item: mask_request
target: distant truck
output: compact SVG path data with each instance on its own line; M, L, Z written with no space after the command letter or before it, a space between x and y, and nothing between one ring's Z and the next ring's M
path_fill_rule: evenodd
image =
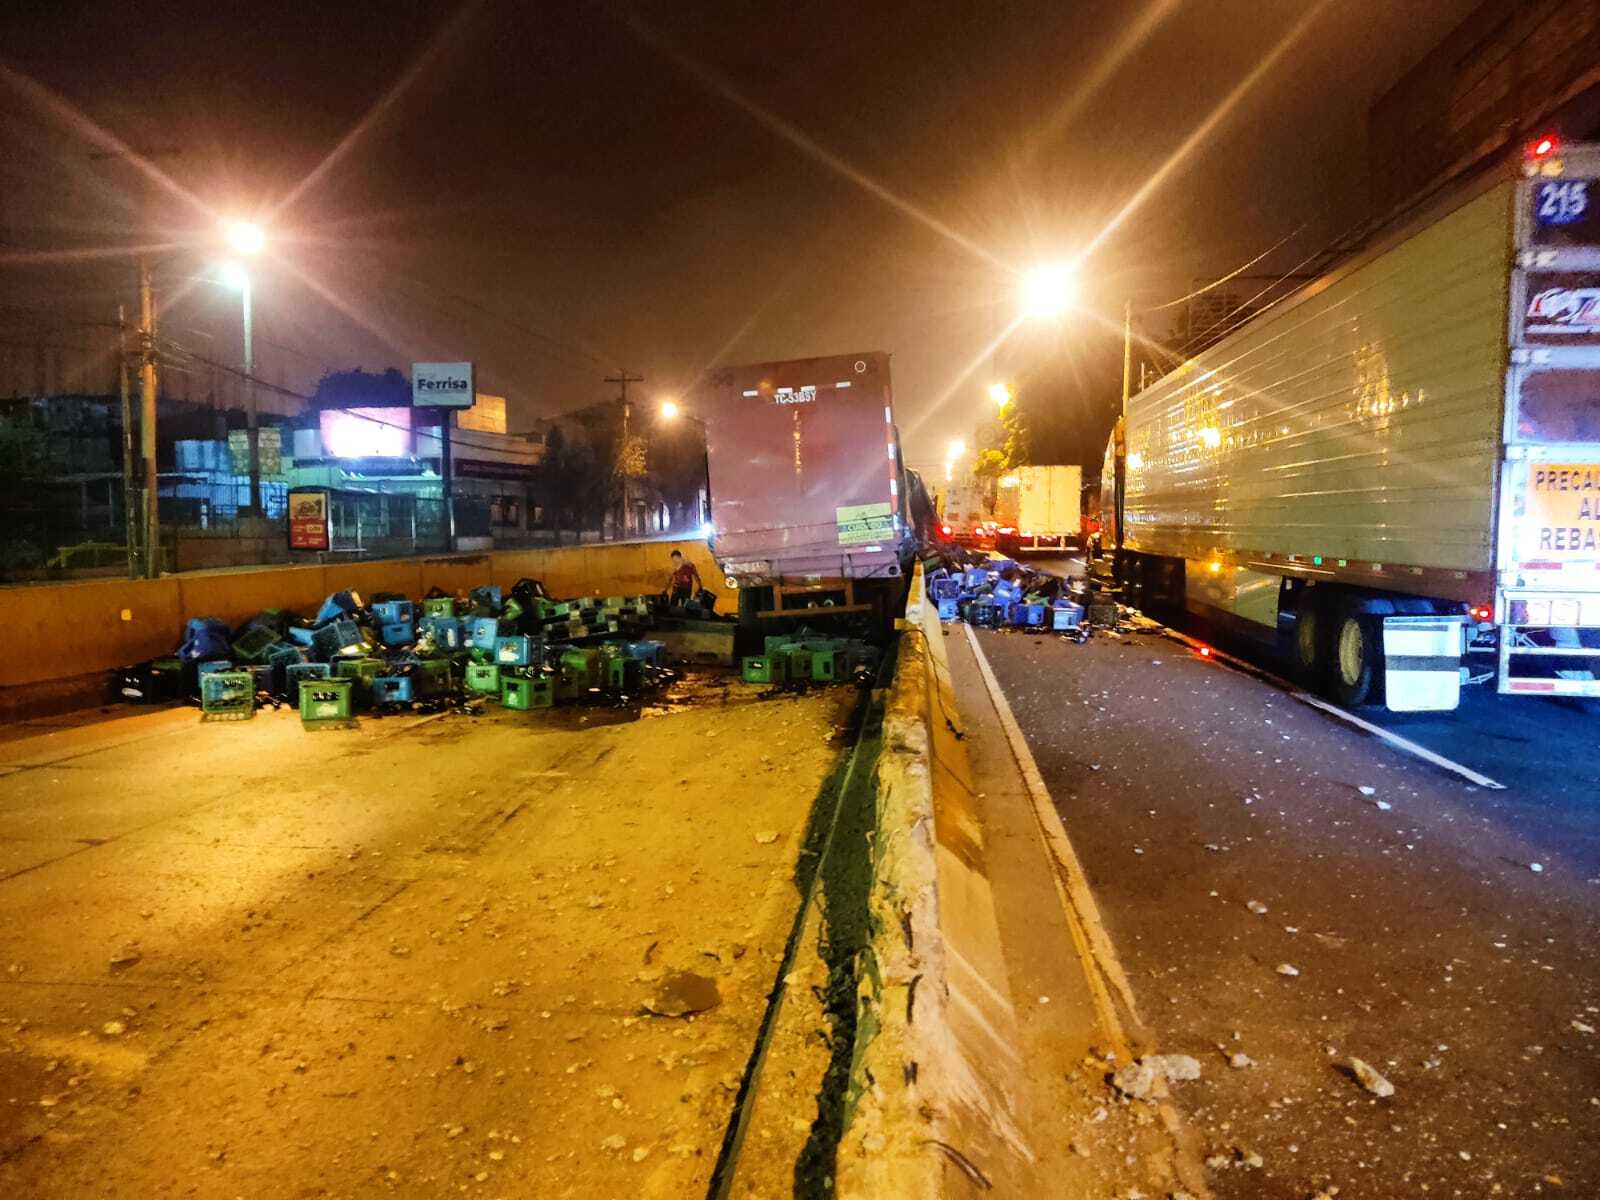
M1000 477L996 494L996 548L1008 555L1040 551L1067 552L1083 549L1083 529L1081 515L1082 467L1054 465L1033 466L1020 467Z
M1191 610L1278 638L1309 678L1347 705L1385 699L1394 710L1455 708L1468 650L1491 655L1500 692L1590 698L1600 694L1600 146L1563 146L1548 136L1531 144L1521 156L1417 210L1415 218L1132 397L1106 451L1104 535L1116 549L1115 573L1138 603Z
M969 548L991 549L994 544L994 532L997 524L983 482L970 475L954 480L946 486L941 512L942 530L949 539Z
M705 422L712 531L710 545L728 588L738 590L740 616L750 620L799 615L815 607L837 612L874 612L886 618L903 589L915 542L890 381L890 356L883 351L715 368L694 403Z

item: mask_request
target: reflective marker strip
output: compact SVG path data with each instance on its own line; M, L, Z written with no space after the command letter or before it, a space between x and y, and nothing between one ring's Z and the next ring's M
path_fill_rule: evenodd
M1416 656L1385 654L1388 673L1401 672L1431 672L1454 673L1459 672L1461 661L1460 656Z
M749 390L744 390L742 394L745 397L758 397L760 393L758 389L751 389Z

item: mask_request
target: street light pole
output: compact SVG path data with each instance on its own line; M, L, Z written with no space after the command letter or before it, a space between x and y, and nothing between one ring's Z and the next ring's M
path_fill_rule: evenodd
M1132 312L1131 300L1125 300L1123 330L1124 338L1123 375L1122 384L1122 416L1126 416L1131 393L1132 343Z
M252 515L265 516L261 494L261 469L259 443L259 422L253 349L252 288L250 277L246 274L241 285L243 342L247 414L247 429L250 489L249 504Z

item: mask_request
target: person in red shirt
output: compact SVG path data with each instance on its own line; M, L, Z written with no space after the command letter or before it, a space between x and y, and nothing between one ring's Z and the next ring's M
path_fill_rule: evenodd
M669 596L672 604L681 604L690 601L698 591L703 589L703 584L694 564L686 559L680 550L672 550L671 555L673 569L669 584Z

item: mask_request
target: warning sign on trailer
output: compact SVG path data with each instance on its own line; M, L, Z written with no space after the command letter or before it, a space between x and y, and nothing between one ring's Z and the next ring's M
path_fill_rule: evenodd
M1542 558L1600 558L1600 463L1576 464L1537 463L1529 465L1525 530L1530 543L1524 547Z
M884 541L893 538L893 522L890 504L885 503L836 507L836 519L839 545L864 544Z

